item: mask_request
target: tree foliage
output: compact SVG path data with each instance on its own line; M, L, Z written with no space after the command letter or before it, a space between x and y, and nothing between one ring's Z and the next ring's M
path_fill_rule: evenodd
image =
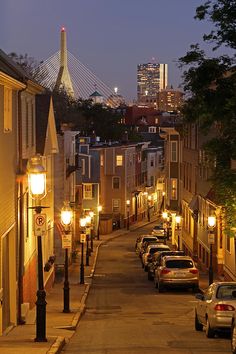
M236 226L236 171L231 168L231 161L236 158L236 68L235 64L236 34L236 0L210 0L200 6L196 10L196 14L195 18L199 20L209 20L214 24L214 29L203 37L204 41L212 43L216 45L212 48L214 53L220 46L230 47L230 54L210 57L208 57L198 44L192 45L186 55L179 59L180 67L184 68L183 79L183 85L187 98L182 110L185 123L197 123L202 134L208 135L208 141L205 146L206 150L214 168L214 173L212 178L212 182L217 198L217 202L225 208L226 214L227 231ZM214 128L215 134L212 139L209 134Z

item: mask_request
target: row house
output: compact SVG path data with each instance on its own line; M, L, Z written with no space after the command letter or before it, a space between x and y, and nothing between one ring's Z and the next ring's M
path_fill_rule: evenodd
M81 212L85 213L90 210L95 212L94 225L96 231L98 226L97 209L98 205L102 205L101 220L101 232L108 232L112 231L112 227L123 227L127 222L128 216L131 223L137 221L147 216L147 197L150 196L150 206L152 212L157 210L158 206L158 200L156 188L158 177L158 167L162 159L160 158L161 152L159 148L149 148L149 143L102 144L90 144L90 138L79 137L77 150L79 155L79 169L77 172L77 187L79 195L77 204L82 206Z
M44 201L49 207L47 211L48 216L45 237L43 241L44 265L53 253L53 238L52 234L54 213L53 206L53 156L57 151L54 116L51 98L47 99L47 108L44 112L40 111L41 103L36 98L44 93L44 88L29 78L26 73L11 60L4 52L0 50L0 142L1 146L0 161L1 174L0 185L1 202L0 209L1 220L0 225L0 334L4 333L10 325L15 325L22 322L27 310L33 307L35 303L37 286L37 255L36 240L33 229L33 202L29 195L26 174L28 160L37 153L43 154L45 167L48 172L48 194ZM51 271L49 275L45 274L45 286L50 283L53 277Z
M224 218L222 207L216 203L214 192L211 185L210 180L212 173L212 167L207 157L207 153L204 149L204 145L206 140L216 135L216 131L214 126L206 137L199 133L198 128L196 124L191 124L186 127L186 135L183 140L183 160L182 171L183 193L182 207L183 223L183 248L197 260L200 267L205 270L209 268L211 252L214 271L226 279L235 280L236 269L234 239L225 235L223 230ZM208 217L213 215L216 217L216 225L214 231L214 242L211 247L209 240Z
M197 125L191 124L186 126L184 136L180 135L178 127L174 128L162 128L161 136L165 139L164 151L165 169L165 179L164 208L168 209L171 214L180 213L182 216L180 246L184 251L195 259L203 270L208 270L210 265L210 258L212 255L213 268L216 273L222 276L226 279L235 280L236 268L235 240L224 234L224 216L222 207L216 203L214 192L211 185L210 180L212 173L212 167L209 162L204 146L206 139L208 139L217 133L213 127L207 137L199 133ZM214 230L214 242L211 246L209 240L208 217L213 215L216 217L216 224ZM175 234L176 226L172 219L172 229ZM177 240L172 238L173 244L177 246Z

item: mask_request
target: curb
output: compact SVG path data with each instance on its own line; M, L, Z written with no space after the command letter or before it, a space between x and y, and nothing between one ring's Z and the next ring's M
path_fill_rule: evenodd
M46 353L47 354L55 354L60 353L64 346L66 342L65 343L65 338L60 336L58 336L55 341L50 348Z

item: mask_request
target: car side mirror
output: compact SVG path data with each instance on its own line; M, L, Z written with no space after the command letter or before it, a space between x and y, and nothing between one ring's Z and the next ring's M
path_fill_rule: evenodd
M195 294L195 298L202 301L204 299L204 295L200 293L196 293L198 294Z

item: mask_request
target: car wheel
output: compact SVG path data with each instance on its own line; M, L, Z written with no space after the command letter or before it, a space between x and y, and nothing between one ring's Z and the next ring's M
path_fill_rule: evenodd
M156 280L156 278L154 278L154 287L157 288L158 288L158 284Z
M236 354L236 328L235 321L233 325L232 324L231 339L231 349L233 354Z
M196 285L195 284L192 288L192 292L195 293L197 293L199 291L199 287Z
M163 292L164 291L164 287L158 280L158 285L157 283L159 293Z
M213 338L215 334L215 331L211 328L210 323L208 318L207 317L206 328L206 334L207 338Z
M195 314L195 330L198 331L202 331L203 329L203 325L199 322L196 312Z

